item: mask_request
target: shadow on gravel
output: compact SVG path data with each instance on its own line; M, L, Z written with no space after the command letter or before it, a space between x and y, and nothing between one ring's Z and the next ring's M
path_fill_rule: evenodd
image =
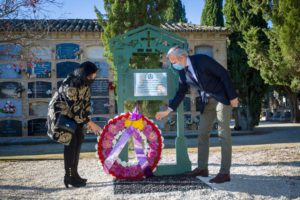
M90 188L101 187L113 186L114 185L112 181L108 181L104 182L88 182L86 186L85 187L85 188L89 188L90 186Z
M181 191L185 191L203 189L208 189L212 188L200 180L196 178L192 177L188 177L183 175L174 175L172 176L156 176L144 179L136 180L118 180L116 179L113 181L114 185L114 194L134 194L147 193L162 192Z
M47 188L31 186L12 185L0 185L0 190L24 190L37 191L46 193L50 193L60 191L63 189L59 188Z
M261 176L257 175L235 174L231 174L231 181L223 184L211 184L212 189L234 192L238 192L247 193L251 195L258 195L265 196L266 199L273 198L280 198L285 197L288 199L300 198L300 176ZM206 182L202 177L201 179Z
M232 164L232 167L247 167L264 166L295 166L300 167L300 161L296 161L282 162L270 162L266 161L261 163L255 164L240 164L236 163ZM218 166L221 164L215 163L209 163L210 166Z

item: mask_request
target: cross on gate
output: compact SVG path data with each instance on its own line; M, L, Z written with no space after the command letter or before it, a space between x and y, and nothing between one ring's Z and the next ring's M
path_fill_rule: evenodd
M148 47L150 47L150 42L151 40L155 40L155 37L152 37L151 39L150 35L150 31L147 31L147 38L141 38L141 40L147 40L148 41L148 45L147 43Z

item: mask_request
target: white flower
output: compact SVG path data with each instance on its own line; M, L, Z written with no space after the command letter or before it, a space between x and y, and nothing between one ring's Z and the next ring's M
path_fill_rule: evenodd
M127 162L123 161L120 163L123 167L127 167L128 166Z

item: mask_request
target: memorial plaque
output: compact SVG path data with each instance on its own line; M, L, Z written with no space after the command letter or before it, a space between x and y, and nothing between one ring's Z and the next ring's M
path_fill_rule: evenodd
M109 86L109 81L107 80L95 80L91 86L91 95L94 96L107 96L109 95L108 84Z
M74 59L78 58L79 46L78 44L68 43L64 43L56 45L56 59Z
M161 73L134 73L134 95L135 97L154 96L167 96L167 75L166 71Z
M51 83L49 82L35 81L37 82L32 82L28 83L28 98L51 98L52 94L52 90Z
M22 116L22 102L21 100L13 99L0 99L0 117L18 117Z
M18 98L20 97L20 93L17 92L17 89L21 87L21 84L17 82L0 82L0 98Z
M22 136L22 122L17 120L2 120L4 121L0 121L0 137L11 137Z
M109 98L91 98L92 109L92 113L95 114L109 114Z
M184 100L183 104L184 108L184 112L187 112L191 111L191 102L190 97L185 97Z
M31 53L33 54L35 58L43 60L51 60L51 48L47 47L34 47L30 49Z
M92 117L92 121L96 123L97 124L102 128L106 125L109 119L110 118L100 117Z
M98 46L90 46L86 48L86 57L89 59L99 59L103 58L104 51L104 47Z
M74 70L78 68L80 64L75 62L60 62L62 63L57 63L56 71L57 73L57 78L66 78L68 74L73 72Z
M0 44L0 60L20 60L20 55L22 47L20 45L10 44Z
M47 134L46 119L38 118L40 119L36 119L30 120L28 122L28 136L46 136Z
M30 103L29 104L29 115L32 116L41 117L45 117L47 116L48 108L48 104L50 103L46 102L32 102Z
M104 60L105 61L95 62L96 66L100 69L97 72L97 78L108 78L109 76L109 64Z
M32 62L28 64L33 67L27 69L27 73L28 72L30 77L33 78L50 78L51 76L51 63L49 62L40 62L36 63Z
M5 64L0 64L0 79L4 79L17 78L21 78L21 70L22 70L20 66L18 64L12 63L7 63Z

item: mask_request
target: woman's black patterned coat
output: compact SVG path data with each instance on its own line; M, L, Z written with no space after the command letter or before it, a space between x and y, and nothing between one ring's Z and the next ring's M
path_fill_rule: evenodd
M91 111L91 104L90 99L91 95L89 86L85 85L78 88L72 86L72 79L75 76L68 76L63 82L58 91L54 95L49 103L47 121L48 130L47 134L54 140L67 145L70 143L72 137L72 133L65 132L56 127L55 124L57 119L60 114L67 116L72 119L74 119L77 124L83 124L87 123L90 119Z

